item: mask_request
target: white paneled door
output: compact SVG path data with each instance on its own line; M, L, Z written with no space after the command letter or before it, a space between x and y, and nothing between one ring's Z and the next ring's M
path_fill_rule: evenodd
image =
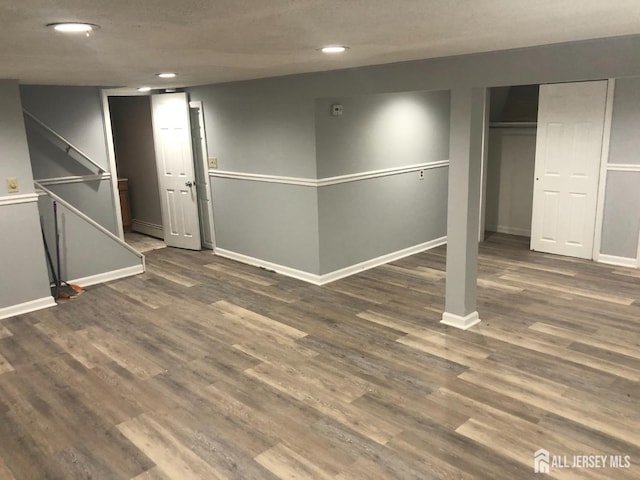
M532 250L575 257L591 259L594 239L598 185L602 148L607 88L607 81L541 85L540 92L536 149L531 245Z
M170 94L152 95L152 119L161 201L165 243L169 246L195 250L201 250L201 242L198 211L198 201L196 191L189 108L188 101L185 93L172 93Z

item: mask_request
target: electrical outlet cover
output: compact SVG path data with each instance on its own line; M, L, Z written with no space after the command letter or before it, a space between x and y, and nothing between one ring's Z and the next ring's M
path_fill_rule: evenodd
M11 178L7 178L7 189L8 193L16 193L19 191L19 187L17 178L13 177Z
M215 157L209 157L208 160L208 167L212 169L218 168L217 167L217 158Z

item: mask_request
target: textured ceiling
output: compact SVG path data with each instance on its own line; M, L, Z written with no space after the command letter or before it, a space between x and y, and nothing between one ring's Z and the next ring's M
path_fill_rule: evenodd
M640 0L188 0L1 0L0 5L0 78L9 78L32 84L89 85L136 87L144 84L154 87L196 85L367 65L640 33ZM81 34L67 35L45 28L45 24L59 21L85 21L102 26L88 37ZM351 47L345 54L329 56L318 51L318 46L342 43ZM161 71L177 71L177 79L160 81L153 75Z

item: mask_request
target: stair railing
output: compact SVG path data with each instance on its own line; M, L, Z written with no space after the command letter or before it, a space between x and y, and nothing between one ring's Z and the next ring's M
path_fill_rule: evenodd
M72 205L68 202L47 188L37 181L34 181L35 187L54 200L71 212L88 223L108 237L120 245L134 254L142 260L144 267L144 255L136 250L110 231L108 230Z
M31 113L24 109L23 110L24 115L48 133L66 145L65 150L67 154L72 150L98 170L99 175L107 171L106 170L81 150L48 126Z

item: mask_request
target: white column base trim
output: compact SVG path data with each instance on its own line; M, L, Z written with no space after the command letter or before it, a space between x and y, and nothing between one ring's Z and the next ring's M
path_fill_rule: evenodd
M144 263L142 264L111 271L99 274L93 275L71 280L67 283L75 284L84 287L107 282L131 276L144 273L145 269Z
M38 310L51 307L56 305L56 303L52 296L50 296L7 307L0 308L0 319L2 319L32 312Z
M477 311L475 311L463 317L452 313L444 312L442 319L440 323L457 328L464 330L466 330L481 322Z
M617 266L636 268L638 268L638 263L637 259L633 258L614 256L613 255L599 254L597 260L600 263Z
M131 224L131 230L136 232L151 236L159 239L164 240L164 235L163 226L140 220L132 219Z
M396 260L437 247L446 243L446 236L401 250L394 252L369 260L322 275L318 275L288 267L216 247L214 253L217 255L251 265L266 269L319 286L324 285L329 283Z

